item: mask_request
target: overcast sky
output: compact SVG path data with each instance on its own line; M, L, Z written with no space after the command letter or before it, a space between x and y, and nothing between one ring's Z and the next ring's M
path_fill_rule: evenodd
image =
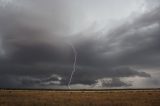
M74 55L73 46L77 53L77 58L76 69L71 82L71 88L156 88L160 87L160 18L160 0L0 0L0 87L3 88L68 88L67 85L73 69Z

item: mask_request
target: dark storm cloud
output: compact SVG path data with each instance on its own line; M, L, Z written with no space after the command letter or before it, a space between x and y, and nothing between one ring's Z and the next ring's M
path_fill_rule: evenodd
M4 53L0 55L0 87L36 87L41 86L41 87L53 85L67 85L72 70L72 66L74 58L73 51L71 47L67 42L73 44L78 53L77 62L77 70L72 80L71 84L83 84L92 85L96 83L96 80L104 78L112 78L111 83L106 83L104 82L103 86L115 87L126 86L131 86L131 84L124 83L118 78L123 77L132 77L136 76L143 77L151 77L151 75L144 71L144 73L137 68L133 68L134 66L142 68L150 67L151 68L160 66L160 42L159 44L160 36L159 37L160 29L160 9L157 8L142 15L138 17L131 21L127 21L123 24L118 27L111 30L107 33L102 33L101 30L93 33L85 33L81 32L73 36L67 36L68 27L67 23L70 18L66 13L68 12L60 12L64 4L57 1L53 10L53 16L44 16L48 15L38 6L43 4L43 1L40 1L38 5L30 1L26 3L33 3L33 12L29 12L26 7L22 5L22 10L17 9L13 6L0 8L0 52L2 49ZM50 9L48 5L46 12ZM100 36L99 38L96 36ZM59 19L57 18L62 17Z
M144 72L139 72L136 70L126 67L120 67L116 66L118 67L116 68L109 67L104 69L103 68L99 68L92 66L92 68L78 68L77 71L74 76L72 83L73 84L79 83L92 85L92 84L96 83L97 78L98 79L107 78L112 78L127 77L132 77L136 76L145 77L150 77L150 75Z
M132 23L123 25L120 27L114 30L108 35L112 37L110 40L112 42L113 46L111 51L116 52L118 53L114 55L118 57L118 59L117 61L121 62L123 64L134 65L147 66L154 67L154 66L158 67L159 65L159 61L160 45L159 41L160 37L159 35L160 31L160 13L159 15L160 9L158 8L146 14L145 14L137 19ZM115 46L114 44L115 42Z

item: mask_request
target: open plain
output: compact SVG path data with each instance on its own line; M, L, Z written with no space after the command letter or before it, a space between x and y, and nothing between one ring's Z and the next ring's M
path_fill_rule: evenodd
M160 91L159 89L155 90L10 90L12 89L8 90L1 89L0 92L0 106L160 106Z

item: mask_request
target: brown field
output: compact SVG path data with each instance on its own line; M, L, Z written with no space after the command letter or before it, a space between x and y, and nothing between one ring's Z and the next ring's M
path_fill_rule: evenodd
M116 90L98 91L62 91L42 90L0 90L0 106L160 106L160 90Z

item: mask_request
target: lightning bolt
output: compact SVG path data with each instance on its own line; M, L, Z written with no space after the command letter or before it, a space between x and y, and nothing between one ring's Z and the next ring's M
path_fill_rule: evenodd
M70 76L70 78L68 84L68 88L71 89L70 85L74 74L76 70L76 66L77 56L77 52L74 46L72 45L74 44L69 43L69 44L71 47L73 51L74 55L74 61L73 66L73 70Z

